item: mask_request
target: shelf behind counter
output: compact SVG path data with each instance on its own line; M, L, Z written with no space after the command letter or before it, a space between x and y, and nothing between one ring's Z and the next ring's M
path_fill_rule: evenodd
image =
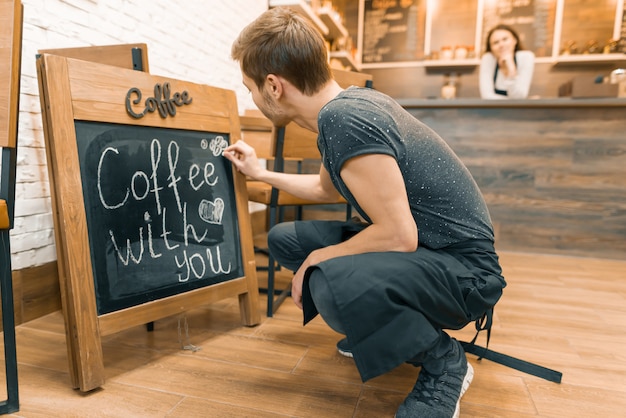
M399 101L409 112L439 133L469 168L486 198L495 228L497 249L505 250L622 259L626 256L626 142L626 98L596 99L547 98L534 100L428 99L403 99Z

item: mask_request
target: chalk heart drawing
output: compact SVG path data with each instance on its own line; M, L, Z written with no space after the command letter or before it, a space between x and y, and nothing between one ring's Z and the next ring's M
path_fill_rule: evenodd
M221 225L225 206L224 202L221 198L217 198L212 202L204 199L200 202L199 207L199 215L202 220L208 223Z
M215 157L221 156L228 145L228 142L221 136L217 136L211 140L209 147Z

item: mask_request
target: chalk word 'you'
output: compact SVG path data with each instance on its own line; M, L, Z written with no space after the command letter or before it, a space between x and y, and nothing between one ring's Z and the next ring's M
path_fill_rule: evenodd
M141 89L133 87L127 91L125 102L127 113L134 118L139 119L143 117L147 112L151 113L157 111L162 118L166 118L168 115L172 116L176 116L176 107L181 107L190 104L192 100L187 91L175 92L171 98L170 84L166 82L162 85L157 83L154 88L154 96L146 99L144 103L145 107L140 113L135 112L132 105L137 105L141 103L142 97ZM133 95L137 98L132 99Z

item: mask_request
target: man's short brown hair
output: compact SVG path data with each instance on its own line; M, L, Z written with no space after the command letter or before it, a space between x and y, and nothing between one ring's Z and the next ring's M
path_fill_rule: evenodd
M234 60L239 62L245 75L253 80L258 88L263 87L267 74L273 74L283 77L304 94L310 96L317 92L333 77L329 66L326 45L320 32L308 21L300 15L286 8L277 7L267 11L246 27L242 31L231 47L231 55Z

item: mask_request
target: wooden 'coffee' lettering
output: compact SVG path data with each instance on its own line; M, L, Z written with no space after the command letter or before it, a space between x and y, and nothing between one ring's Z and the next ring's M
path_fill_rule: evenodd
M135 112L132 105L137 105L141 103L142 98L142 94L139 88L133 87L127 92L125 101L127 113L136 119L142 118L147 112L151 113L157 111L162 118L176 115L176 107L180 107L191 103L192 99L187 91L179 92L174 93L170 98L170 84L166 82L162 84L155 84L153 97L149 97L144 101L145 106L142 112L138 113ZM136 99L132 100L132 95L136 95Z

